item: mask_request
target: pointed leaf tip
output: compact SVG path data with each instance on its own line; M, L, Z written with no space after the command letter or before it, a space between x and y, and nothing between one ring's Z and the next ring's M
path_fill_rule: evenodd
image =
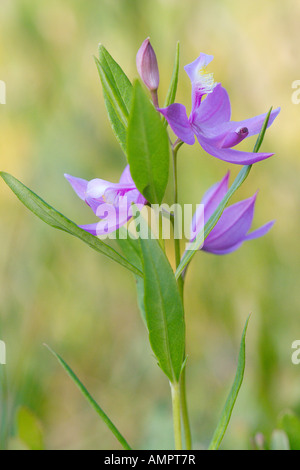
M245 342L246 338L246 334L251 314L247 318L244 328L241 341L236 374L232 387L228 396L226 402L216 429L209 447L209 450L218 450L219 447L222 441L230 421L234 406L243 381L245 368L246 354L246 347Z
M113 58L102 44L100 44L98 49L100 57L95 59L103 90L103 94L108 116L114 132L125 154L126 154L126 139L128 123L128 118L131 104L132 94L132 84L118 63Z
M82 394L87 400L101 418L106 425L115 436L125 450L131 450L131 448L125 439L110 419L90 394L86 388L79 379L73 371L63 359L63 358L59 355L47 345L45 345L48 349L53 355L64 369L72 380L80 390Z

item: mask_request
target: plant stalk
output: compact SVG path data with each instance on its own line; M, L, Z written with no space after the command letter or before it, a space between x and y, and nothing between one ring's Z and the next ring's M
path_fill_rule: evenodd
M178 383L170 383L171 389L172 400L173 420L174 433L175 445L175 449L178 450L182 450L181 424L181 409L180 388L180 384Z
M186 450L192 450L192 439L191 432L190 423L187 404L186 393L186 375L185 368L184 366L181 376L180 382L181 392L180 397L181 395L181 404L182 420L184 432L185 442L185 446Z
M176 142L173 147L172 145L173 165L174 190L174 204L177 205L178 203L178 186L177 163L177 154L179 149L183 143L181 142L176 145ZM180 239L175 237L176 229L176 212L175 217L173 222L174 234L174 246L175 252L176 270L181 260ZM178 285L181 296L183 297L183 279L181 275L178 279Z
M181 374L180 385L180 398L182 418L184 432L185 442L185 446L187 450L192 450L192 440L191 435L190 422L188 412L186 393L186 378L185 365ZM177 161L177 154L179 149L184 142L178 141L172 146L173 162L174 188L174 203L178 205L178 184ZM181 258L180 244L180 240L174 237L174 246L175 250L176 270L179 265ZM179 290L183 304L184 284L184 280L183 276L179 276L177 281ZM173 224L174 232L176 232L176 213L175 216L175 220L173 220Z

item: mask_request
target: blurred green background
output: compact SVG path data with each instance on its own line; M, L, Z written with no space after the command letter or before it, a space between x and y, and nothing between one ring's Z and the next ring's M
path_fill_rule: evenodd
M268 438L284 408L300 411L300 367L291 363L291 343L300 337L300 296L299 292L300 252L298 245L300 224L299 153L299 129L300 106L291 103L292 82L299 78L299 26L300 4L298 0L213 0L70 0L49 2L38 0L0 0L0 79L7 83L7 105L0 105L0 169L10 172L59 210L78 223L94 222L93 214L74 194L63 176L63 172L89 179L97 177L117 182L126 161L108 122L94 59L98 43L102 42L131 78L136 77L135 56L142 41L149 35L157 54L161 75L160 98L163 103L172 71L176 42L181 41L181 69L177 99L190 107L190 83L182 67L203 52L216 56L210 68L230 93L234 119L242 119L266 112L271 105L282 107L281 114L266 136L262 151L274 151L276 156L256 165L234 200L249 197L259 188L253 229L274 218L278 221L267 237L245 244L238 252L222 257L198 253L187 275L186 292L188 370L188 391L194 440L197 448L207 447L234 376L241 332L247 315L253 312L248 332L246 376L222 448L248 449L256 432L264 432ZM16 409L26 405L40 420L45 448L51 449L117 449L118 444L42 343L47 343L63 356L135 448L173 448L169 387L151 354L146 333L136 305L134 280L130 273L76 240L45 225L26 210L2 181L0 185L0 339L6 341L8 390L6 411L11 434L16 435ZM199 202L205 190L230 169L234 178L239 169L206 155L198 145L181 149L179 165L181 203ZM250 151L253 143L249 139L242 146Z

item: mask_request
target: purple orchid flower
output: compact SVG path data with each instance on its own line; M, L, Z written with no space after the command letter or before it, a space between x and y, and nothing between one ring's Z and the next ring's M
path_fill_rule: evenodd
M119 183L113 183L100 179L94 179L89 181L66 174L64 175L78 196L88 204L96 215L101 219L100 222L86 225L81 225L80 227L90 233L97 236L105 235L115 231L126 223L132 216L132 203L140 210L147 202L141 193L137 189L130 173L129 165L127 165L121 176Z
M230 121L231 115L231 107L229 97L226 91L220 83L214 83L213 74L205 72L206 67L212 61L213 57L202 53L195 61L184 67L192 83L192 109L189 119L184 105L175 103L166 108L158 109L166 119L174 132L180 140L190 145L194 144L196 136L200 145L207 153L227 162L238 164L252 164L274 155L270 153L256 153L239 151L231 149L247 137L259 134L267 114L264 114L241 121ZM279 113L281 108L278 108L271 113L268 126L270 126ZM206 100L201 99L207 94Z
M202 249L207 252L220 255L229 253L236 250L246 241L261 237L267 233L276 221L269 222L258 229L249 233L252 223L257 193L252 197L227 207L216 225L205 240ZM195 212L192 222L192 233L196 233L203 228L203 222L206 223L217 208L228 191L228 184L230 173L228 172L222 180L210 188L205 194L198 209Z

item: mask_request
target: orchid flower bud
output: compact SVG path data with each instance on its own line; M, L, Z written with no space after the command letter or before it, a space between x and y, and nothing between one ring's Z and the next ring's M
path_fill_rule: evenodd
M151 92L155 92L158 88L159 84L159 73L156 55L148 37L142 44L137 54L136 59L137 69L140 76L142 80L147 87Z

